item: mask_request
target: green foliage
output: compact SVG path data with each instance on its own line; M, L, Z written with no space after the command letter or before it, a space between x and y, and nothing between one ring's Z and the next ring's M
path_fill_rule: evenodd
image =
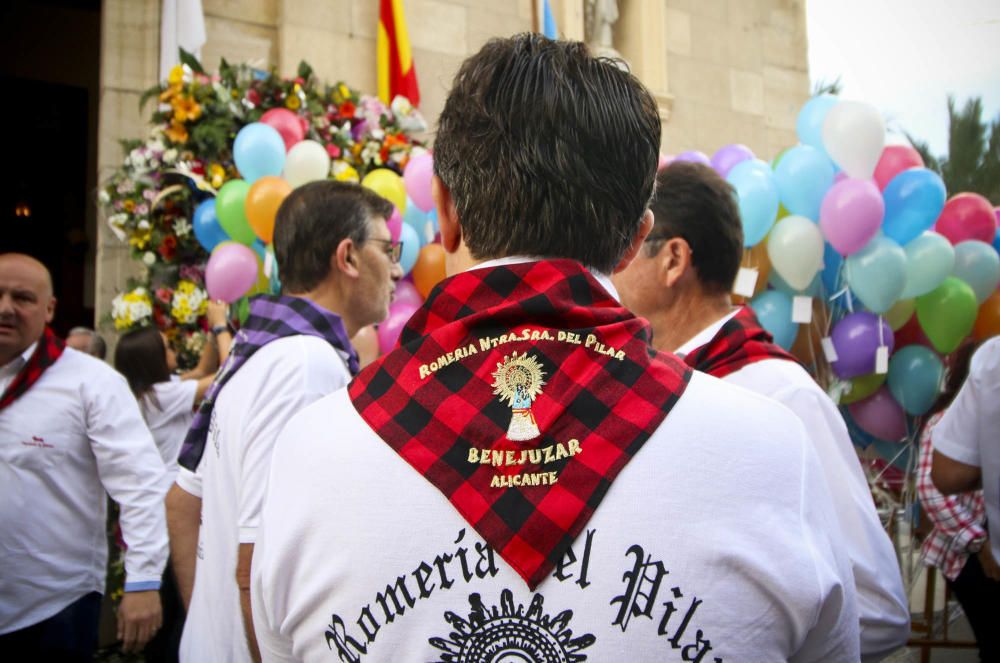
M816 82L813 87L812 96L819 96L825 94L833 95L835 96L840 94L842 90L842 84L841 79L839 76L831 81L827 81L826 79L821 79Z

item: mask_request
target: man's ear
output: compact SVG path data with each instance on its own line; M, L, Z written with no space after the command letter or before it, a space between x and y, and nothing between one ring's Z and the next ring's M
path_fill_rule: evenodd
M432 178L432 195L437 212L442 244L448 254L457 252L461 244L462 236L462 231L455 205L450 191L436 174Z
M352 278L357 278L359 275L359 263L358 248L350 238L344 238L337 246L330 259L330 268L331 272L341 273Z
M647 209L644 214L641 220L639 229L624 255L612 272L616 274L627 268L630 263L634 260L642 248L646 238L652 230L654 223L654 215L651 209Z
M669 288L676 284L689 273L693 273L692 251L686 240L681 237L675 237L665 242L657 257L660 261L659 275L662 284Z
M56 297L51 296L47 305L46 316L46 323L50 324L54 318L57 301Z

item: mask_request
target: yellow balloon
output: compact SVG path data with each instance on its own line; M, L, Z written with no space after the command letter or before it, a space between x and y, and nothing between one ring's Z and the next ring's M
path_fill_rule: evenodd
M379 168L368 173L361 181L362 186L367 187L382 197L388 200L400 210L406 210L406 189L402 178L393 171L385 168Z
M887 378L887 374L873 373L856 377L850 380L852 387L850 391L842 395L839 403L843 405L862 400L875 393L885 382Z

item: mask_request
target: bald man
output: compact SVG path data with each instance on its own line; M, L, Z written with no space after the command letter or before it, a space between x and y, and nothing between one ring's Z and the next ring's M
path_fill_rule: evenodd
M28 655L41 656L41 660L91 661L95 647L107 559L105 491L119 504L122 533L127 544L125 593L118 612L118 634L126 651L140 650L160 626L159 585L168 550L161 484L166 470L123 377L98 359L65 346L48 328L57 306L48 269L30 256L0 253L0 651L16 660Z

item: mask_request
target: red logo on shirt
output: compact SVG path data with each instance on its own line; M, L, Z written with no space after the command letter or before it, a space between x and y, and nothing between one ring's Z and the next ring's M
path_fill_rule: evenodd
M43 448L53 448L53 445L45 442L43 438L38 436L33 435L30 441L21 441L22 445Z

